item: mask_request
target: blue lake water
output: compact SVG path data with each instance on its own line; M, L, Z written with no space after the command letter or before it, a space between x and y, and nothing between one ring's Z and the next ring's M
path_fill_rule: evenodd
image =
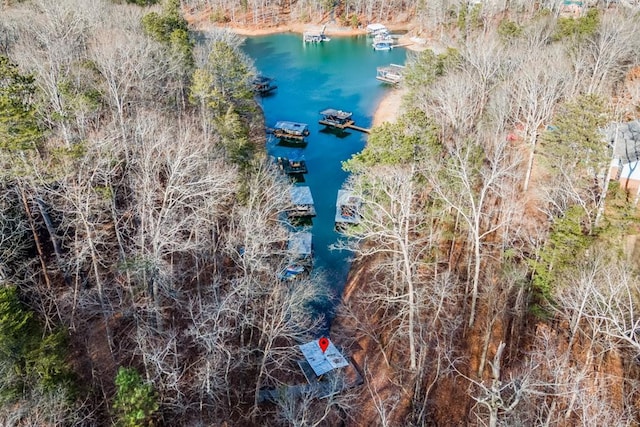
M348 176L342 169L340 163L363 149L367 135L350 129L347 136L339 137L332 133L322 131L325 127L318 124L319 112L327 107L353 112L353 118L358 126L369 128L375 109L386 91L391 89L376 79L376 67L392 64L404 64L406 52L402 47L389 51L374 51L371 46L371 39L364 36L354 37L334 37L328 42L316 44L303 44L301 34L286 33L273 35L247 38L242 49L253 59L259 73L274 78L278 87L272 94L258 99L263 107L267 127L273 127L277 121L284 120L309 124L310 133L307 146L303 149L280 146L277 139L268 139L267 150L270 155L289 157L301 155L306 162L309 171L304 177L305 182L296 184L310 186L316 209L317 215L312 221L311 229L315 254L313 270L323 275L323 280L335 296L341 295L349 270L350 254L345 252L332 251L328 248L340 237L334 230L337 192Z

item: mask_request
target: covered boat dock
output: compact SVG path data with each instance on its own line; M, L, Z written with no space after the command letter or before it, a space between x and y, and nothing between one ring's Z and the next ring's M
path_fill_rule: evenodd
M290 191L290 199L293 206L288 212L288 216L293 218L300 217L312 217L316 216L316 212L311 192L310 187L306 186L293 186Z
M336 226L343 226L349 224L356 224L360 223L361 219L362 199L359 197L354 195L352 191L340 189L337 196L335 220Z
M376 79L386 83L393 84L397 84L402 81L405 67L401 65L393 64L388 65L390 66L378 67L377 70Z
M308 124L289 121L278 121L270 132L275 136L282 139L297 140L303 140L309 133Z
M280 169L286 174L290 175L299 174L306 174L308 171L305 160L300 159L296 159L284 157L276 157L276 163Z

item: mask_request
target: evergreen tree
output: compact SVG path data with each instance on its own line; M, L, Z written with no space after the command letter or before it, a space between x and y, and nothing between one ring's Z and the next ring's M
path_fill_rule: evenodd
M12 152L36 149L36 144L41 135L36 116L36 110L33 104L33 99L36 91L33 76L20 73L18 67L6 56L0 54L0 149Z
M114 407L118 413L119 424L128 427L146 426L151 425L153 414L158 410L159 406L156 395L151 384L145 384L140 375L135 369L120 367L116 376L115 381L117 389L114 403Z

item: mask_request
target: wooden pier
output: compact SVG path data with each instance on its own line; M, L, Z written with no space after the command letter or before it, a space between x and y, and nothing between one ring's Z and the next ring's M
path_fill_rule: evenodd
M331 108L327 108L319 113L324 117L317 123L330 127L342 130L351 129L365 133L370 133L370 129L365 128L355 125L355 121L351 119L353 113Z
M361 127L354 124L352 124L347 127L350 129L352 129L361 132L369 134L370 133L370 129Z

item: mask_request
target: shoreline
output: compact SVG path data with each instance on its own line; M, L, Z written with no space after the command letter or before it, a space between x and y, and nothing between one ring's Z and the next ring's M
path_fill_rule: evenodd
M325 34L331 37L351 37L368 34L365 27L358 28L346 27L335 24L306 24L300 23L279 25L271 27L254 28L250 26L234 25L217 25L193 16L186 16L187 20L200 31L205 31L215 28L223 28L242 36L250 37L255 36L262 36L283 33L291 33L302 34L306 31L319 31L324 27ZM403 87L390 89L381 99L376 107L372 119L372 127L379 126L384 123L394 123L401 113L402 99L407 90ZM410 23L384 25L391 31L407 31L397 41L407 50L418 52L431 48L424 39L416 39L410 36L412 31Z
M399 88L391 88L382 98L379 102L374 112L372 120L372 127L377 127L385 123L395 123L400 115L402 106L402 99L407 90L403 87Z

